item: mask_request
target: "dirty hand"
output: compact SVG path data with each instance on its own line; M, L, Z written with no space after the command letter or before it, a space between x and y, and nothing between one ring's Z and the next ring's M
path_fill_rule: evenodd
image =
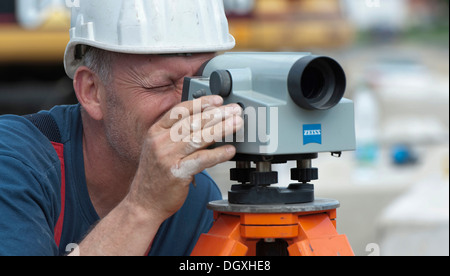
M232 134L243 127L243 119L241 118L242 108L236 104L223 106L223 98L216 96L208 96L194 101L184 102L176 106L151 127L144 141L141 153L140 163L128 196L140 207L158 215L163 221L171 216L183 205L189 190L189 185L193 180L195 175L206 169L229 160L235 155L235 148L231 144L211 149L206 148L225 137Z

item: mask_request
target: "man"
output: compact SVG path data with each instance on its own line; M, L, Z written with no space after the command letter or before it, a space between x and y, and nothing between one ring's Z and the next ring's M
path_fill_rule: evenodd
M211 213L205 209L207 202L221 198L219 191L204 169L229 160L236 154L233 146L226 146L208 149L211 144L194 138L203 131L210 133L218 125L222 125L220 133L214 133L215 137L230 135L242 127L241 108L237 105L223 106L223 99L215 96L200 98L201 111L197 111L192 102L180 102L184 76L194 76L204 63L213 57L215 52L232 48L235 42L229 34L221 0L151 0L145 1L79 0L72 13L71 39L66 50L65 62L67 74L74 80L74 89L80 104L75 106L59 106L40 114L49 115L57 126L64 149L64 170L52 144L29 118L14 116L0 116L0 245L0 255L61 255L74 248L73 255L189 255L200 234L209 230L212 222ZM188 127L189 138L179 141L170 138L171 127ZM179 117L171 116L174 108L187 110L189 116ZM202 122L194 120L200 116Z

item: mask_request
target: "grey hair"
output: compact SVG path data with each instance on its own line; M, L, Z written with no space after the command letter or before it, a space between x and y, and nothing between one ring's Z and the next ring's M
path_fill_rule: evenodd
M93 47L88 47L85 52L83 58L83 64L95 73L96 73L105 86L110 84L112 79L113 64L115 53Z

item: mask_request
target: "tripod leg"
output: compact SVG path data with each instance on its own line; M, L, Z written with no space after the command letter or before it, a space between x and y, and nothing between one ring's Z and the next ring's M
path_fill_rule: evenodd
M211 229L207 234L202 234L193 251L191 256L245 256L248 250L247 246L243 244L240 235L240 217L222 214L219 214L218 218Z
M354 254L352 249L345 235L340 235L338 234L334 225L327 214L317 214L313 215L299 216L299 237L288 249L291 256L353 256Z

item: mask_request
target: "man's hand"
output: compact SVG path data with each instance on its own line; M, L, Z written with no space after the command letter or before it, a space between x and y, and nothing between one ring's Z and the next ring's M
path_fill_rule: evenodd
M238 105L223 106L223 99L214 95L191 102L185 102L178 105L166 114L156 123L149 130L143 144L139 167L133 181L128 194L84 239L76 252L82 255L143 255L148 249L161 224L181 207L186 199L194 175L211 166L230 160L235 154L235 148L230 145L210 149L206 148L223 137L233 134L243 126L242 108ZM174 116L174 111L180 111L186 116ZM69 255L77 255L75 252Z
M243 126L242 109L238 104L223 106L223 98L216 96L208 96L194 101L184 102L176 106L151 127L143 143L139 167L132 184L127 200L152 213L152 217L158 216L162 222L175 213L183 205L189 190L189 184L194 180L194 175L199 173L205 169L230 160L235 154L235 146L227 145L211 149L206 149L216 141L220 141L226 136L231 135ZM175 113L184 116L174 116Z

